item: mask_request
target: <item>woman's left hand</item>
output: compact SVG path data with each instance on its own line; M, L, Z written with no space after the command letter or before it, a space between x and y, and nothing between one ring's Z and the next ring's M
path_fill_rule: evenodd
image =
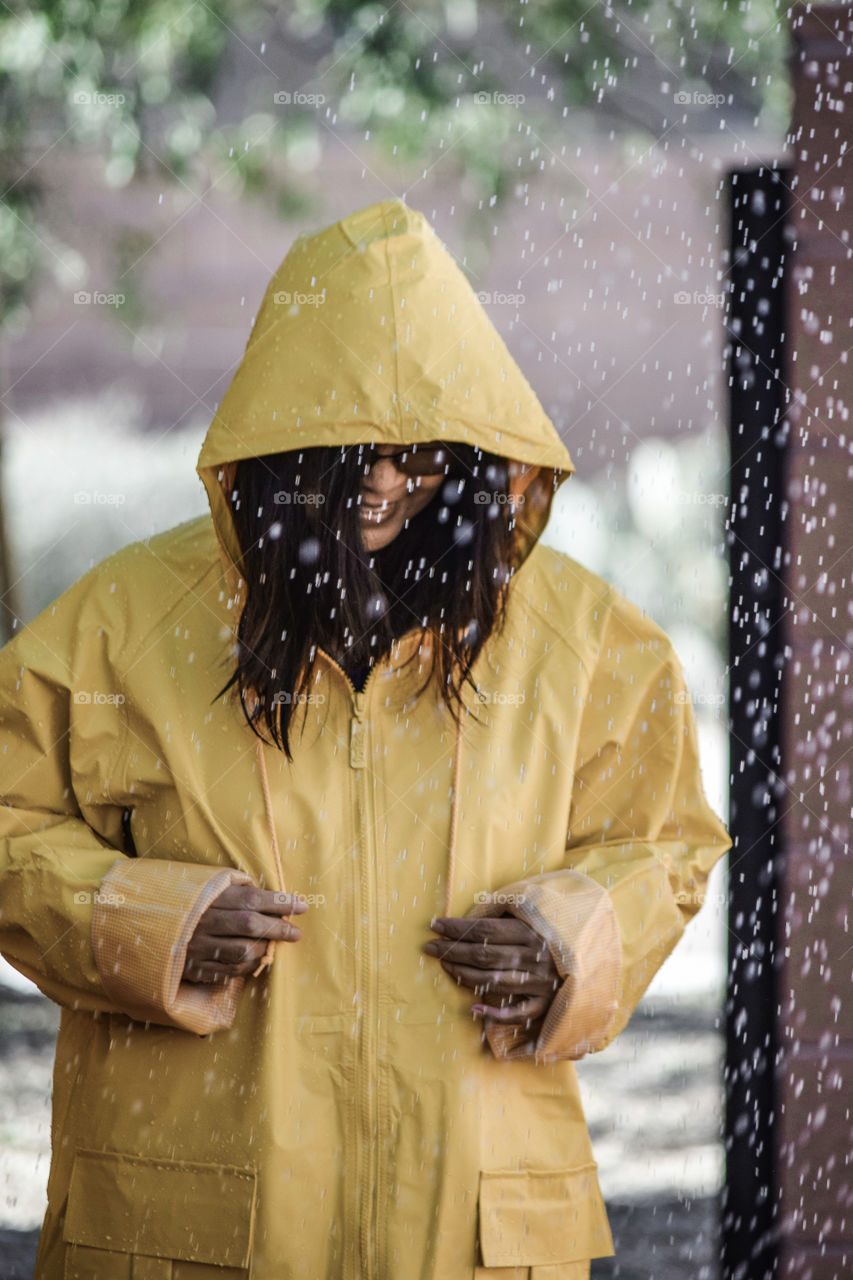
M460 984L470 988L477 995L488 995L489 1003L474 1004L471 1010L501 1024L529 1024L543 1017L562 981L546 943L531 927L513 916L484 918L435 918L430 927L442 937L428 941L422 950L440 959L443 968Z

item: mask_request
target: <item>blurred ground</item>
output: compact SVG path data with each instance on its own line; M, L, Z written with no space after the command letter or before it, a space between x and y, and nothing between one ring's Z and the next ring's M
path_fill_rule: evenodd
M712 1001L671 996L644 1000L621 1036L605 1051L578 1064L578 1073L613 1234L617 1257L594 1261L591 1280L714 1280L718 1253L717 1197L723 1173L720 1140L722 1037ZM0 1180L0 1280L31 1280L49 1162L50 1078L59 1009L41 996L0 987L0 1100L2 1160Z

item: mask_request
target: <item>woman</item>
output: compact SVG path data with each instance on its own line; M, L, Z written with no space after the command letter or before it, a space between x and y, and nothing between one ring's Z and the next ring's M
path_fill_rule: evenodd
M703 795L694 724L678 660L661 630L595 574L538 542L555 490L575 467L462 274L421 215L395 200L373 205L294 245L270 283L239 369L210 427L197 465L212 513L114 554L83 577L0 653L0 713L4 729L2 950L63 1009L54 1080L53 1154L36 1280L291 1280L462 1280L512 1277L581 1280L592 1258L614 1252L572 1062L611 1043L701 904L709 871L731 842Z

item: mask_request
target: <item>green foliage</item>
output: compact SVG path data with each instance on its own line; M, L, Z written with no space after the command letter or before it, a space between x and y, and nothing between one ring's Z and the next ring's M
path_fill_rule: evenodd
M40 261L57 275L73 275L74 254L62 245L41 202L39 176L42 158L71 153L85 163L100 157L100 179L107 188L123 188L135 178L163 174L197 190L262 196L285 214L308 208L307 175L317 169L329 130L375 144L410 177L414 166L465 182L465 194L487 208L514 182L525 181L556 160L567 141L567 117L591 127L645 132L650 142L671 124L695 126L673 99L678 91L721 94L739 112L752 112L784 132L788 104L785 19L773 0L631 0L616 7L586 0L428 0L415 6L341 0L295 0L287 12L238 0L193 0L185 6L154 0L37 0L31 6L0 7L0 180L5 195L0 211L0 325L18 329L26 321L26 302ZM288 49L301 48L324 104L276 103L278 63L256 55L267 38L281 51L283 38ZM222 119L219 90L235 80L228 60L242 52L253 73L238 80L243 100L235 119Z

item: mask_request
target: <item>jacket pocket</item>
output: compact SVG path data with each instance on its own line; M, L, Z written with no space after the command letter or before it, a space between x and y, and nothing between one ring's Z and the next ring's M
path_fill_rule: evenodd
M218 1280L242 1280L250 1266L255 1215L257 1178L254 1169L129 1156L113 1152L78 1150L73 1164L63 1230L66 1247L65 1280L184 1280L204 1280L214 1273Z
M479 1191L479 1237L482 1262L485 1267L526 1267L534 1268L615 1255L605 1207L598 1183L596 1162L590 1162L570 1170L524 1170L505 1172L481 1172ZM560 1276L560 1271L556 1269L542 1274Z

